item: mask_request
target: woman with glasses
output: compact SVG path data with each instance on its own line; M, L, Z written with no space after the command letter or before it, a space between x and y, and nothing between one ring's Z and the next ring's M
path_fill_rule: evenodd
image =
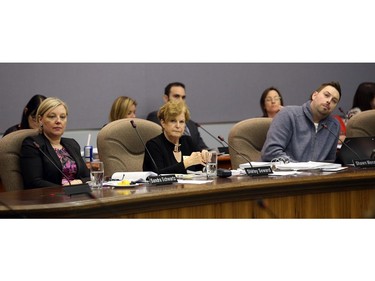
M36 112L38 108L42 101L46 99L47 98L43 95L34 95L29 101L25 107L22 113L21 123L18 124L11 127L7 129L3 135L3 137L8 134L15 131L23 129L35 129L39 127L37 122L36 121Z
M260 100L260 105L263 113L262 117L266 117L273 118L280 110L283 106L283 100L281 95L278 89L274 87L272 87L265 89L263 93Z

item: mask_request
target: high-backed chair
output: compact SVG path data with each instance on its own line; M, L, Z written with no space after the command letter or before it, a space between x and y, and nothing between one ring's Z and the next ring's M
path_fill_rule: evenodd
M347 122L346 129L346 136L349 137L364 137L368 136L371 137L375 136L375 110L368 110L356 114Z
M100 130L97 137L97 145L99 157L104 163L105 176L111 176L116 172L129 172L142 171L143 162L145 149L137 134L136 130L131 125L130 120L134 120L137 129L144 143L146 143L148 140L161 134L162 130L161 126L153 122L144 119L134 118L132 119L121 119L109 123Z
M22 190L24 186L20 166L20 154L22 143L25 138L29 136L34 136L38 135L38 129L23 129L11 133L3 137L0 141L0 177L5 191ZM32 167L29 168L32 169Z
M235 124L231 129L229 133L228 139L229 147L229 152L231 160L232 169L235 169L239 167L239 165L246 162L244 157L250 161L259 161L261 157L261 150L266 139L266 136L272 120L272 118L266 118L260 117L258 118L252 118L241 121ZM244 156L242 157L230 147L231 146Z

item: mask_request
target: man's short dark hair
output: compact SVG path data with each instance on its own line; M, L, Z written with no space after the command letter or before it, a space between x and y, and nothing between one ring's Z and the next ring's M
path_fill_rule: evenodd
M332 81L331 82L325 83L322 84L319 88L314 91L318 92L322 91L321 90L327 86L331 86L335 88L338 92L340 96L339 99L341 99L341 87L339 83L340 82ZM311 97L312 99L312 94Z
M185 85L183 83L179 82L173 82L169 84L165 87L164 95L169 96L170 92L172 87L183 87L181 88L185 89Z

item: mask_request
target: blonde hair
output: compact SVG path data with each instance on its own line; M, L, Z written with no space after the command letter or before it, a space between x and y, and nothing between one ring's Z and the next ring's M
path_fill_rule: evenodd
M125 96L118 96L120 97L116 98L112 105L109 117L110 122L121 119L126 118L127 118L128 114L129 114L130 108L132 105L137 106L137 102L133 99L129 97Z
M46 98L39 106L36 115L38 118L43 117L44 114L52 109L53 109L61 105L63 105L64 106L66 111L66 115L68 115L68 109L67 104L58 98L54 97L48 97L50 98ZM39 119L38 120L39 122Z
M159 109L158 114L158 118L161 122L162 119L165 122L169 122L169 121L183 113L184 113L185 117L185 122L187 122L190 118L190 112L188 107L184 101L175 102L173 101L169 101L166 103Z

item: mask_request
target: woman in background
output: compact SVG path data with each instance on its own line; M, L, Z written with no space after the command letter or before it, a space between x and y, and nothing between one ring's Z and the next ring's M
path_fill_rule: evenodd
M34 95L29 101L25 107L22 113L21 123L13 126L7 129L3 135L3 137L8 134L15 131L23 129L34 129L39 128L38 123L36 120L36 113L38 108L42 101L46 99L47 98L43 95Z
M209 156L207 150L203 150L200 152L190 136L184 135L185 126L190 117L190 113L188 107L183 101L177 102L169 101L162 106L158 112L158 116L163 132L158 136L150 140L146 143L146 147L152 156L157 166L156 168L148 153L145 153L144 157L143 168L144 171L153 171L157 173L173 173L186 174L188 169L194 171L201 171L206 162L205 160Z
M120 97L116 98L112 105L109 117L109 121L111 122L117 120L127 118L135 118L136 116L136 110L137 102L133 99L129 97L125 96L118 96Z
M62 137L66 129L68 114L68 109L66 103L57 98L47 98L40 105L36 113L37 121L40 127L40 134L35 137L28 137L23 141L21 149L21 157L20 162L25 189L34 188L61 185L69 185L80 184L90 180L90 173L81 156L79 143L76 140ZM65 176L60 172L62 171Z
M261 96L260 100L260 104L263 114L262 118L263 117L267 117L272 118L280 111L283 106L283 100L279 90L278 89L274 87L270 87L270 88L265 89Z
M347 120L348 120L353 116L358 113L364 111L375 109L375 83L371 82L362 82L358 87L354 96L353 101L352 108L347 114Z

